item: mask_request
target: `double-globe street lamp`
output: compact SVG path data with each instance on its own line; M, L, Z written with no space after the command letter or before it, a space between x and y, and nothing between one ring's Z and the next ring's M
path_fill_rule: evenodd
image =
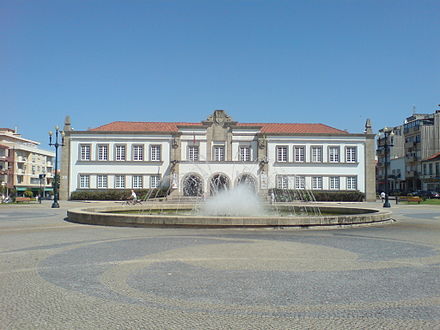
M385 127L382 131L384 135L384 146L383 144L384 150L384 172L385 196L385 200L383 206L383 207L387 208L391 207L389 200L389 194L388 173L388 165L389 147L393 146L393 144L388 142L388 138L394 136L394 133L392 128Z
M52 141L53 132L49 130L49 146L54 146L55 148L55 165L54 182L53 186L54 192L54 197L53 202L51 207L54 208L59 208L58 198L59 196L59 187L58 166L58 147L63 146L64 146L64 138L65 134L64 132L60 130L58 126L56 126L55 129L55 141L53 144ZM61 142L60 140L61 137Z

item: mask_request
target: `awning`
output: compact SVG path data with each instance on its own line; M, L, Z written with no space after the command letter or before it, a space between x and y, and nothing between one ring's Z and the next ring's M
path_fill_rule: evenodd
M27 187L16 187L16 191L26 191L27 189Z

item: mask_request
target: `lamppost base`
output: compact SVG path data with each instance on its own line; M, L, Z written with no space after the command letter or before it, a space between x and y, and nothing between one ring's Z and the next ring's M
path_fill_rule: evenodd
M58 202L53 202L51 206L51 208L59 208L60 207Z
M390 208L391 206L389 202L390 201L385 201L383 205L384 208Z

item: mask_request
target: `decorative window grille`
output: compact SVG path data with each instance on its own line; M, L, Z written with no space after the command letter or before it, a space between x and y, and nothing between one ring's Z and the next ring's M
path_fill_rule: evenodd
M305 160L305 147L301 146L295 146L294 149L294 161L297 162L304 162Z
M136 161L142 161L143 159L143 150L144 150L142 145L134 145L133 148L133 160Z
M115 188L125 188L125 176L123 175L115 175Z
M126 146L124 145L116 145L115 150L115 160L118 161L125 161L126 159Z
M277 156L276 154L277 163L278 162L287 162L288 160L287 151L287 147L285 146L278 146L276 149Z
M91 160L91 156L90 149L91 149L90 145L80 145L80 160L84 161L87 160Z
M80 175L80 188L90 188L90 176L88 175Z
M107 161L108 159L108 145L98 145L98 160L103 161Z
M161 146L159 145L153 145L151 146L150 147L150 160L153 161L161 161Z

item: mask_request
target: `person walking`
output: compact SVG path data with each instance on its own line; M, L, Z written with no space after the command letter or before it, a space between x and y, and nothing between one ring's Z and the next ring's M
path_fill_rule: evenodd
M380 197L382 202L384 202L386 196L385 192L381 192Z

